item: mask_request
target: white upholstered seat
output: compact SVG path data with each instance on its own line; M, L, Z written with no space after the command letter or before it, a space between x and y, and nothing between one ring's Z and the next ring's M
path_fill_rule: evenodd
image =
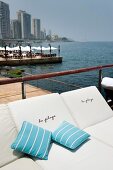
M104 98L102 96L98 90L95 86L90 86L92 87L88 87L80 89L67 92L61 94L62 98L68 107L74 119L77 123L80 128L86 128L90 126L98 123L104 121L102 120L110 119L108 118L113 117L113 112L106 102Z

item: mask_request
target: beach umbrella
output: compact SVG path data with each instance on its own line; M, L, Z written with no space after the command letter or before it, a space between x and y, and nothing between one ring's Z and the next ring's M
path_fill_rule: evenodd
M51 45L51 50L57 50L57 48L56 47L52 47Z
M13 51L13 48L6 46L4 47L0 47L0 51L6 51L4 50L9 51Z
M32 50L39 50L42 51L40 50L44 51L48 49L47 48L40 46L38 47L31 47Z
M0 47L0 51L5 51L5 48L4 47Z
M33 47L35 46L31 47L31 50L34 50L38 47Z
M6 46L6 50L9 51L13 51L13 48Z
M42 53L42 45L40 46L41 50L41 55Z
M60 44L58 47L58 56L60 56Z
M29 52L30 51L30 47L28 46L25 47L21 46L18 46L11 48L13 51L19 51L21 47L21 51L28 51Z
M41 50L41 49L40 45L39 47L31 47L32 50Z
M19 55L21 58L22 50L21 52L22 46L19 46Z
M5 58L7 61L7 53L6 46L7 48L6 44L4 47L5 51Z
M30 46L24 46L26 47L21 46L21 51L30 52Z
M51 50L57 50L57 48L51 46ZM50 47L47 47L46 50L50 51Z
M50 56L52 51L52 50L56 50L57 48L51 46L51 44L47 44L50 46L46 49L50 51Z
M19 51L21 49L19 48L21 47L17 46L12 48L14 52L15 51Z

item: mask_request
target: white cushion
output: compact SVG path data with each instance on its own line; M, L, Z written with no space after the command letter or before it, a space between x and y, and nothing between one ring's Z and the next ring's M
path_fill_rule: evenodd
M102 80L101 84L103 88L104 87L106 89L113 90L113 78L108 77L104 77Z
M1 106L0 104L0 167L5 165L15 160L21 156L21 154L17 152L15 152L11 149L11 145L15 138L17 134L17 130L14 122L12 119L10 112L7 106L7 105L2 104Z
M20 129L21 125L22 125L23 121L27 121L37 125L39 125L39 126L52 131L53 130L57 128L60 123L64 120L68 121L73 124L73 120L68 110L62 100L59 94L55 93L56 94L51 94L35 97L30 98L13 102L9 103L8 105L10 109L14 120L16 124L18 129Z
M36 160L36 163L41 166L44 170L108 170L113 170L113 149L112 149L106 145L94 139L92 139L82 145L81 147L74 151L73 152L69 150L54 144L53 145L51 149L49 154L49 158L47 161L43 160Z
M73 117L79 126L81 128L85 128L107 119L113 116L113 112L106 102L105 100L95 86L90 86L92 87L88 87L77 90L75 90L63 93L61 95L64 101L68 107L73 116Z
M95 125L85 129L85 131L86 131L92 135L94 137L109 145L113 147L113 118L111 118Z
M41 170L43 169L34 162L34 161L29 158L22 158L20 159L19 159L15 161L14 162L7 165L0 169L3 170Z

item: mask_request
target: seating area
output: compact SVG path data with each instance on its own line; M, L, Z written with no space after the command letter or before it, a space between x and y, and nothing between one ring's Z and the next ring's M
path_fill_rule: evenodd
M113 112L103 97L95 86L92 86L80 89L66 92L60 94L56 93L49 94L16 101L5 104L0 104L0 152L1 150L0 159L0 166L1 170L19 170L23 169L32 170L76 170L113 170ZM68 122L73 125L71 129L74 127L78 128L88 134L88 139L82 142L78 147L73 150L65 147L60 144L55 142L51 140L48 156L48 160L41 159L19 151L11 149L11 145L12 145L21 129L23 122L29 122L34 125L31 127L37 126L43 128L55 135L55 131L64 121ZM27 145L28 140L31 138L29 134L24 146L24 150ZM25 130L24 128L22 135L17 144L18 145L22 138ZM71 130L67 130L63 135L61 139L66 135L66 133ZM57 134L61 132L65 127L62 128ZM32 148L36 144L34 141ZM31 129L30 134L33 133ZM43 151L46 153L46 150Z

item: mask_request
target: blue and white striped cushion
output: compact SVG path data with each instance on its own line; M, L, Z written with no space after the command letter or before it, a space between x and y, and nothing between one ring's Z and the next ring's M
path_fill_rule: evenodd
M52 133L52 137L53 141L54 141L68 148L73 149L77 148L77 147L85 141L87 140L90 135L84 131L67 122L65 121Z
M51 132L42 128L25 121L24 121L22 125L21 129L17 136L16 140L14 142L11 146L11 148L27 154L29 154L35 157L43 159L48 159L48 150L50 145L51 139Z

